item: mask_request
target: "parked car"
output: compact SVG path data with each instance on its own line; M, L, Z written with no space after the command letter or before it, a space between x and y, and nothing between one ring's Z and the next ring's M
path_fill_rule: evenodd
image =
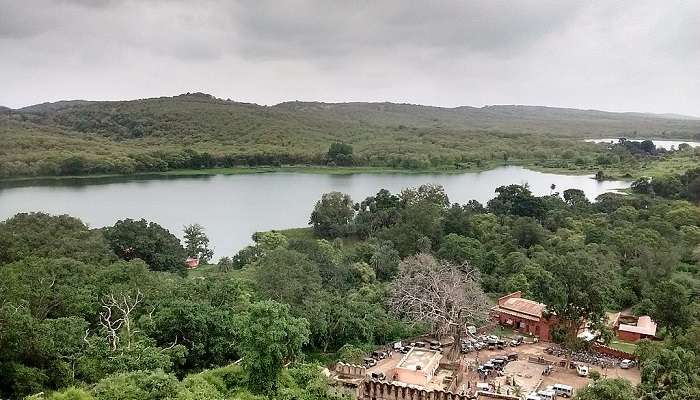
M364 361L364 365L369 368L374 366L377 364L377 360L376 360L373 358L366 358L362 361Z
M518 346L522 344L524 340L523 336L515 336L510 342L510 346L514 347Z
M476 387L477 391L488 392L492 391L491 390L491 387L489 383L483 382L478 382L476 385Z
M547 389L539 391L537 393L541 400L556 400L557 395L555 391L551 389L547 388Z
M381 380L385 380L386 378L385 374L382 372L372 372L371 375L372 378L375 379Z
M627 369L632 368L636 366L636 362L634 360L624 359L619 363L620 368L625 369Z
M542 398L540 396L533 392L529 393L528 393L525 399L526 400L542 400Z
M417 342L415 342L414 345L416 347L423 348L427 347L427 344L425 342L419 341Z
M569 386L570 385L561 384L557 383L552 386L551 387L558 396L569 398L573 396L573 387Z
M579 364L576 367L577 374L582 377L587 377L589 373L589 370L587 366Z
M397 350L401 353L406 354L411 350L411 347L409 346L404 346Z
M502 370L505 366L508 363L504 360L500 359L492 359L488 361L494 365L495 369L500 370Z
M515 352L510 352L512 353L508 353L507 358L510 361L518 360L519 354Z
M380 360L384 359L388 357L388 353L385 351L373 351L372 354L371 354L374 359Z

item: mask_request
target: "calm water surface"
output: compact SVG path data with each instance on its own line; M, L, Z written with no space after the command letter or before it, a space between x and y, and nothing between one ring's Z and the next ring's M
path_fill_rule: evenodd
M144 219L159 223L181 238L184 224L199 223L205 227L215 249L216 257L230 255L251 242L251 235L257 231L307 226L310 213L321 194L331 191L339 191L350 194L354 201L358 202L384 188L396 193L404 188L430 183L443 185L452 202L464 203L472 199L485 203L494 196L494 189L502 185L527 183L536 195L550 194L550 185L555 184L558 192L571 188L581 188L590 200L605 192L628 187L631 182L621 181L598 182L587 176L576 176L541 173L514 166L507 166L488 171L458 174L366 174L340 175L292 173L275 173L207 176L141 180L100 180L98 184L63 182L58 184L0 189L0 220L4 220L19 212L41 211L53 214L69 214L79 218L92 227L108 226L123 218Z

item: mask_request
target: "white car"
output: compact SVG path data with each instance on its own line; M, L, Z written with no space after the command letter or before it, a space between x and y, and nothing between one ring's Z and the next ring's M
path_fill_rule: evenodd
M576 366L577 374L582 377L587 377L589 373L589 370L587 366L579 364L579 365Z
M551 389L547 388L546 390L542 390L537 392L538 396L543 400L556 400L557 395L555 391Z
M573 397L573 387L566 385L557 383L550 387L558 396L561 396L567 398Z
M620 362L620 368L625 369L627 369L632 368L636 366L636 362L633 360L625 359Z

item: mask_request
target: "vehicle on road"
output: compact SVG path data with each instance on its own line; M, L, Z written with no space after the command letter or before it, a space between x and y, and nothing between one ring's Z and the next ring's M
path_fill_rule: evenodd
M377 364L377 360L376 360L373 358L365 358L363 361L365 366L369 368L374 366Z
M625 369L627 369L632 368L636 366L636 362L633 360L628 359L624 359L619 363L620 368Z

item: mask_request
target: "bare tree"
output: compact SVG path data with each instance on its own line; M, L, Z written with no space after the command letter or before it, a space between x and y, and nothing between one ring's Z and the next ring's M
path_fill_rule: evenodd
M139 289L133 298L130 294L124 294L117 296L110 294L105 297L102 302L102 306L103 310L100 314L100 323L107 333L107 338L112 351L116 350L120 341L119 332L123 327L126 340L126 346L128 350L131 346L133 336L139 331L133 328L132 313L134 310L143 299L143 294Z
M401 262L399 275L392 285L392 295L390 299L390 307L399 316L413 323L423 323L431 325L432 333L441 337L450 335L454 340L452 358L459 354L460 339L467 325L478 325L487 319L489 308L488 300L480 286L478 271L467 264L457 266L436 260L433 256L422 253L405 259Z

